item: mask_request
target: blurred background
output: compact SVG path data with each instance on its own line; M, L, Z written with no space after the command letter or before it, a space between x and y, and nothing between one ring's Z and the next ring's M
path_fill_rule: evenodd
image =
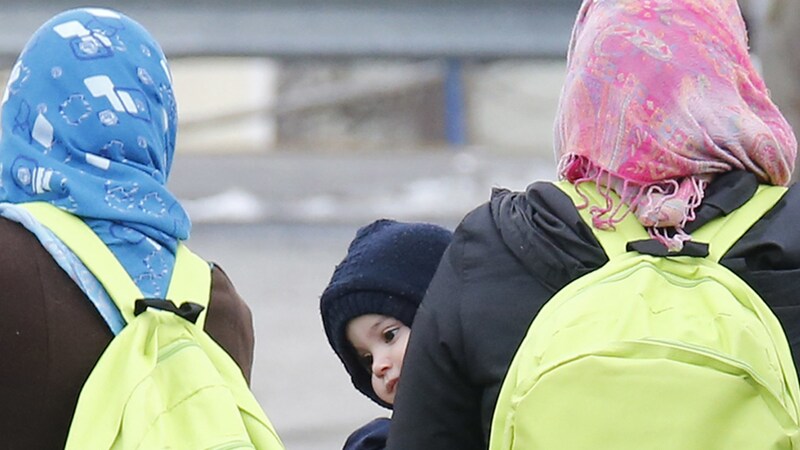
M177 155L169 185L188 209L194 224L189 245L205 258L220 263L253 310L257 336L253 389L289 449L312 450L339 449L350 432L373 418L390 414L356 392L324 337L318 312L318 298L358 227L380 217L431 222L454 228L464 214L487 199L493 186L521 190L532 181L555 178L552 144L552 125L565 66L566 47L580 0L263 0L94 1L90 4L121 10L147 27L162 45L171 62L180 118ZM741 0L751 30L753 51L781 108L793 122L798 108L800 3L795 0ZM30 35L51 15L82 4L70 1L0 1L0 75L3 79Z

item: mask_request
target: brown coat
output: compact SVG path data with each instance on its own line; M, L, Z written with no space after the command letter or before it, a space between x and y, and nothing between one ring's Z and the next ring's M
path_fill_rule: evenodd
M101 354L113 336L105 323L92 304L40 244L36 237L17 223L0 218L0 333L0 420L0 449L30 450L63 448L80 389ZM253 358L254 336L251 313L223 271L216 266L212 273L212 291L205 329L236 361L249 381Z

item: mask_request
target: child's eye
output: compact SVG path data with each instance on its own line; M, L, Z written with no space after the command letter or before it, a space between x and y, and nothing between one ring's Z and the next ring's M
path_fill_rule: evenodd
M364 368L370 373L372 372L373 358L371 354L366 354L359 356L359 361Z
M386 330L383 334L383 338L386 343L390 343L396 336L399 331L399 328L393 328Z

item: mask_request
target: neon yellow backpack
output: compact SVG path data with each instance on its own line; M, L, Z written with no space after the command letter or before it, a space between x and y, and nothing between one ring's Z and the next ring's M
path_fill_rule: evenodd
M30 203L22 205L67 245L104 286L128 324L110 343L82 388L67 440L66 450L101 450L209 449L222 450L242 449L277 450L284 448L274 429L252 394L239 367L225 351L204 332L205 309L209 301L211 276L209 265L181 244L178 248L175 267L166 298L183 303L179 307L163 299L143 300L139 290L110 251L82 220L46 203Z
M716 218L693 233L693 241L708 243L708 256L654 256L626 250L627 242L650 237L631 213L614 231L592 230L610 259L603 267L570 283L547 302L532 323L508 370L494 411L489 450L677 449L684 450L733 449L737 450L800 449L798 420L800 391L790 349L779 322L761 298L741 279L717 262L727 251L784 193L786 188L761 186L751 200L727 216ZM606 205L594 186L580 187L594 205ZM584 202L571 184L557 183L578 204ZM591 223L589 207L579 210L584 221Z

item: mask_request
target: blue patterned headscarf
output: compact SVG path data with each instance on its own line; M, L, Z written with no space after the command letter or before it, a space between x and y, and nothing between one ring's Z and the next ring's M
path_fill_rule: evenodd
M173 158L177 123L176 106L166 59L159 45L143 27L126 16L111 10L87 8L67 11L52 18L37 30L28 43L14 66L2 101L0 149L0 201L15 203L45 201L81 217L111 249L145 296L162 297L170 280L178 240L188 239L191 223L185 211L165 186Z

